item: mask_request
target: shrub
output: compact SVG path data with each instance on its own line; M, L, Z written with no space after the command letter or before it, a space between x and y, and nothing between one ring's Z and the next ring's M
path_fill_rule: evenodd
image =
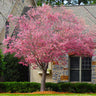
M7 62L4 62L4 55L2 54L2 50L0 48L0 81L3 81L4 78L2 77L4 76L5 64Z
M0 82L0 94L2 92L6 92L6 87L4 83Z
M0 82L0 92L12 92L10 93L18 92L23 93L27 92L31 92L38 91L40 88L40 83L36 83L24 82Z
M93 84L83 83L78 83L73 85L75 85L75 92L77 93L81 93L92 92L91 89L92 89L91 85Z
M6 54L4 58L5 63L6 62L5 66L4 77L5 81L9 81L7 82L14 81L18 81L16 82L23 81L28 81L29 68L25 66L22 66L24 65L17 63L21 60L16 57L14 57L14 54Z
M94 92L92 93L96 92L96 85L95 84L83 83L58 83L59 89L59 91L64 92L68 92L79 93L83 93Z
M52 83L48 82L47 84L46 82L46 90L49 91L50 90L51 91L66 92L81 93L91 93L89 92L93 93L96 93L96 84L82 83L62 83L64 82L60 83ZM27 93L31 92L40 91L40 83L30 82L0 82L0 92L7 92L16 93L14 92L25 93L26 92Z
M62 83L58 83L59 91L62 92L71 92L72 91L71 87L71 83L66 83L60 82Z
M46 86L46 90L49 91L58 91L59 89L59 88L56 83L47 82L45 86Z

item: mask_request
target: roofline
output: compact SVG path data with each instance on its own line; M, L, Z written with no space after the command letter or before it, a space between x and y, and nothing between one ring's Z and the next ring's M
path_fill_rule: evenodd
M81 7L85 6L83 7L88 6L96 6L96 4L91 4L93 5L89 4L91 5L68 5L70 6L66 5L62 5L65 7L80 7L83 6Z

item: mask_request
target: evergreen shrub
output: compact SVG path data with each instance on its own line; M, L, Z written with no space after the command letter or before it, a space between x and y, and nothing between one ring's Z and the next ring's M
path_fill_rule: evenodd
M0 92L4 92L17 93L15 92L19 93L17 92L22 93L26 93L38 91L40 90L40 83L36 83L24 82L0 82Z
M21 64L19 64L20 61L21 60L16 57L14 57L14 54L6 54L4 58L4 61L7 63L5 64L4 77L5 81L9 82L13 81L11 82L15 81L16 82L21 82L28 81L29 77L28 73L29 75L29 67L28 66L24 66Z
M50 91L65 92L80 93L96 93L96 84L86 83L63 83L65 82L59 83L52 83L48 82L47 84L46 82L46 91ZM19 93L17 92L22 93L29 93L33 92L40 91L40 83L32 82L0 82L0 92L4 92L17 93L15 92Z
M86 83L65 83L61 82L63 83L58 83L59 91L63 92L67 92L80 93L91 93L89 92L95 93L96 91L96 84Z

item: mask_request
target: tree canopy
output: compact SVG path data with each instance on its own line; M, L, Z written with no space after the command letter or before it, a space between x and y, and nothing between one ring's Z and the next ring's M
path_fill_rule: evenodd
M9 46L7 47L9 48L5 48L5 52L3 53L15 53L15 56L22 59L19 63L27 66L30 65L35 69L37 67L39 67L42 71L43 72L42 76L41 87L41 91L44 91L45 87L46 73L48 66L49 62L53 62L55 60L59 60L61 55L71 54L88 56L92 56L93 54L93 49L95 48L94 37L92 33L91 35L91 31L87 32L86 27L83 21L78 19L71 11L67 10L63 7L60 7L57 12L57 7L55 7L53 8L47 5L45 5L42 7L32 8L24 15L20 17L12 17L12 15L9 17L11 21L11 23L19 30L14 32L12 37L8 37L8 38L4 40L4 44Z

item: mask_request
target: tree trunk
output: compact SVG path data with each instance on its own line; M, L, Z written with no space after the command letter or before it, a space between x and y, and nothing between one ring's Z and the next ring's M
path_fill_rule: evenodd
M47 71L43 70L41 83L41 87L40 91L45 91L45 86L46 76L46 72Z

